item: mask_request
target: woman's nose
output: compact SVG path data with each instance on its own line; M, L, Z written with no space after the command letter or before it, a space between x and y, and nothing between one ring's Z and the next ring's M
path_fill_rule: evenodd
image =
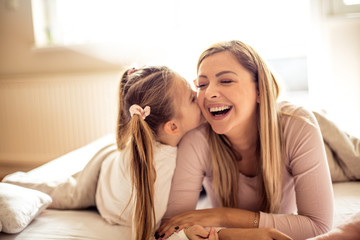
M218 87L214 84L209 84L207 88L206 89L205 96L207 99L211 99L218 98L220 95Z

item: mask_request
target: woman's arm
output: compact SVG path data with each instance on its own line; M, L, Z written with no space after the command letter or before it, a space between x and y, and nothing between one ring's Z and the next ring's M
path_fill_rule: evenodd
M259 227L268 227L275 228L295 239L306 239L326 232L331 229L333 220L333 196L332 185L321 133L315 118L312 113L302 109L294 113L308 118L314 124L311 124L301 119L294 117L285 117L283 120L284 134L286 145L286 151L288 159L288 172L293 176L295 194L296 196L297 214L271 214L261 212ZM286 204L282 202L282 207Z
M298 214L273 214L261 212L260 217L259 228L274 228L295 239L304 239L324 233L330 230L332 226L333 216L333 197L332 186L321 134L315 119L312 114L305 111L305 116L309 118L315 124L311 124L301 119L288 116L284 123L286 150L289 159L288 166L288 170L292 176L284 179L284 181L294 181L294 187ZM254 212L238 209L217 208L197 211L189 211L172 218L170 223L161 229L169 230L177 224L181 226L186 226L194 224L198 224L204 226L223 226L237 228L249 228L251 223L251 217L254 216ZM292 190L287 190L282 194L293 194ZM282 207L286 205L286 201L282 201Z
M159 235L164 235L165 238L171 235L175 228L179 227L180 230L188 227L194 225L198 225L208 227L218 227L241 228L257 228L259 220L259 214L257 213L241 209L230 208L220 207L222 208L217 208L186 211L175 216L170 219L160 227L158 231Z

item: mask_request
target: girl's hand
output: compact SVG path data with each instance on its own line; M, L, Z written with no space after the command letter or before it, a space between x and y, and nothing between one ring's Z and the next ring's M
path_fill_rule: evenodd
M191 240L206 239L209 235L209 231L208 231L203 227L199 225L194 225L192 226L186 227L184 230L185 235Z
M208 240L219 240L219 236L217 232L214 228L210 228L209 236Z
M210 231L208 231L203 227L199 225L194 225L190 227L187 227L185 230L184 228L185 234L190 240L201 240L205 239L212 240L219 240L218 235L215 229L214 228L210 228Z
M180 230L193 225L210 226L222 226L221 221L221 217L224 215L222 211L225 208L213 208L215 209L210 209L194 210L185 212L173 217L161 226L157 231L158 235L160 236L164 235L163 238L164 239L168 238L170 235L176 231L180 231Z
M290 237L283 233L273 228L228 228L226 229L222 229L219 233L220 238L221 236L221 240L246 240L292 240Z

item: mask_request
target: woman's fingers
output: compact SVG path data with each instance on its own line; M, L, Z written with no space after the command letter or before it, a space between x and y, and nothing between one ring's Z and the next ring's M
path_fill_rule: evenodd
M182 224L181 218L182 219L181 215L179 215L174 217L173 217L164 223L159 227L157 231L160 232L158 233L164 232L171 228L179 227L179 229Z
M165 233L166 235L170 232L173 232L173 229L178 226L179 227L185 227L190 225L194 225L196 224L204 226L217 226L219 220L218 219L221 214L219 214L219 210L217 209L204 209L200 210L193 210L185 212L171 218L158 229L158 233L161 235Z
M182 230L183 229L188 226L192 225L194 225L189 223L191 222L187 220L188 218L188 216L184 213L182 214L180 214L168 220L168 221L161 225L157 231L160 236L164 235L164 238L166 238L170 236L173 232Z
M185 227L181 226L174 226L171 228L172 224L171 226L170 219L169 221L160 226L158 230L156 231L155 236L156 240L157 239L160 237L156 238L158 236L165 239L169 237L170 235L176 231L179 231L183 229Z
M182 230L189 226L187 223L186 225L174 226L176 227L171 226L167 226L160 231L160 230L157 231L155 235L155 239L162 239L166 239L171 236L174 232L177 232ZM156 237L156 236L160 236L157 238Z

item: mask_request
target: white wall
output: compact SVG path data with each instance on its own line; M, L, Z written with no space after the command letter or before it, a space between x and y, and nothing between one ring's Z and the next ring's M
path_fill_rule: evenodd
M348 17L341 15L331 15L328 4L330 1L317 0L312 2L312 14L313 26L312 33L309 40L309 80L310 104L316 109L324 109L328 114L330 119L337 123L339 126L350 134L360 137L360 35L360 17Z
M0 2L0 160L0 178L9 173L16 170L28 170L72 150L82 146L106 134L114 132L117 112L117 87L122 68L121 66L114 64L66 49L47 49L42 51L34 49L34 41L32 29L31 0L5 0Z

